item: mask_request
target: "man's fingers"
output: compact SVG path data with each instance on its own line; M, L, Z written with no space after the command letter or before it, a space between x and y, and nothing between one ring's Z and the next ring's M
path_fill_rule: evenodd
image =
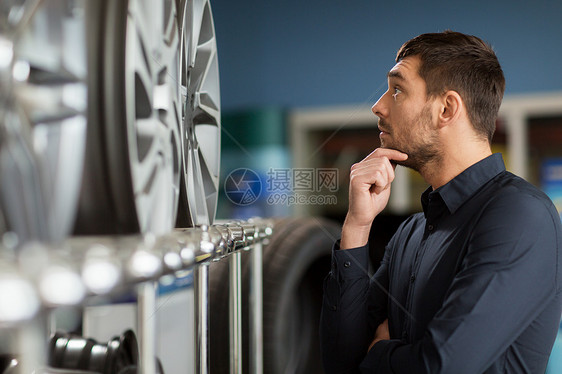
M371 193L379 194L389 188L395 176L394 171L395 165L392 161L397 161L406 160L408 155L396 150L384 148L378 148L363 160L357 163L352 166L350 175L352 184L361 189L367 188Z
M408 155L400 151L388 148L381 148L376 149L372 152L366 157L362 160L364 161L376 158L385 157L392 161L405 161L408 157Z
M391 163L386 157L381 157L383 158L374 159L361 162L353 165L351 169L351 175L372 174L378 171L383 172L387 179L390 184L394 179L395 176L394 171L394 167Z
M380 186L378 184L374 184L373 186L372 184L371 191L375 193L375 194L379 194L384 191L384 190L388 188L388 185Z
M388 177L389 183L391 183L394 179L395 175L394 171L396 167L396 164L392 163L394 162L384 163Z
M374 170L364 169L356 170L352 171L351 176L352 184L357 186L361 188L368 188L372 192L379 193L385 190L390 185L393 175L389 175L387 169L383 167L382 169Z

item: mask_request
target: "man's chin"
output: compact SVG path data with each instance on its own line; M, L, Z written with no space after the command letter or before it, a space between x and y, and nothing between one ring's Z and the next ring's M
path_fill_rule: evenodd
M407 152L402 149L398 147L392 146L394 145L387 143L389 142L381 142L381 148L389 149L398 151L399 152L408 154Z
M393 160L391 161L393 164L402 166L413 170L419 172L420 168L420 164L416 161L415 157L410 157L409 155L409 158L403 161L399 161ZM407 153L402 150L394 148L389 148L395 150L396 150L403 153Z

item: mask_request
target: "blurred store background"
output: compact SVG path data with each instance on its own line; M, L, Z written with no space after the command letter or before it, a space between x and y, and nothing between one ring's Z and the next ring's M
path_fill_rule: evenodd
M346 212L349 167L379 145L376 120L369 109L386 89L386 73L394 64L394 55L403 42L421 33L442 31L448 29L476 35L492 44L502 65L506 79L506 92L494 140L494 151L503 153L508 169L524 177L547 193L562 214L562 74L560 68L562 57L561 1L429 1L420 2L352 0L348 1L322 0L297 1L213 0L213 6L220 59L223 116L221 178L218 218L245 218L253 216L318 215L342 222ZM420 209L419 196L426 187L422 179L411 171L401 170L394 188L394 196L385 213L379 217L372 258L376 261L394 229L408 215ZM562 335L558 337L547 373L562 373ZM233 181L246 181L254 187L252 196L235 196L230 193L237 188Z

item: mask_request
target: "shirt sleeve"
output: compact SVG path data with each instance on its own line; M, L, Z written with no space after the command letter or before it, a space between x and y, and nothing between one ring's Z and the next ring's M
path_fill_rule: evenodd
M368 246L343 250L339 250L339 239L333 246L331 271L324 281L324 291L320 329L323 362L326 373L357 373L359 364L365 356L368 347L374 337L375 327L383 321L386 317L387 308L386 295L382 298L367 297L374 279L378 285L388 284L388 277L384 260L374 277L369 278L369 255Z
M560 223L555 221L553 215L543 201L531 195L512 195L498 198L486 208L468 242L467 253L440 309L428 326L424 338L413 344L406 344L398 340L380 341L370 350L360 366L362 373L482 373L504 352L541 312L558 291L558 266L560 246Z

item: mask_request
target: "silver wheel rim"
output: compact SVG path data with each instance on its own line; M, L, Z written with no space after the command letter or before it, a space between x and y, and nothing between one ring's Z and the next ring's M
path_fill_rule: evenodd
M169 232L174 226L179 195L181 154L180 131L181 101L179 79L179 53L180 45L175 0L130 0L127 19L126 44L126 76L127 138L133 190L140 231L158 234Z
M220 157L220 95L218 61L214 24L209 0L190 0L184 5L181 32L181 71L182 119L183 181L182 188L187 200L188 214L193 225L212 224L215 216L218 196Z
M7 221L20 222L14 226L29 226L25 229L12 228L20 235L20 240L37 239L60 241L70 232L74 221L82 176L86 136L86 113L87 99L84 0L73 1L65 0L51 0L47 1L16 4L9 12L22 21L16 24L17 31L14 40L13 86L11 112L8 116L14 119L12 123L19 128L18 142L21 146L27 141L29 156L25 159L15 160L13 172L22 172L20 162L27 162L30 173L26 176L20 175L22 184L31 184L19 190L12 189L9 206L4 207ZM31 197L33 188L39 196ZM38 220L43 221L34 225L30 223ZM2 178L3 183L10 180Z

